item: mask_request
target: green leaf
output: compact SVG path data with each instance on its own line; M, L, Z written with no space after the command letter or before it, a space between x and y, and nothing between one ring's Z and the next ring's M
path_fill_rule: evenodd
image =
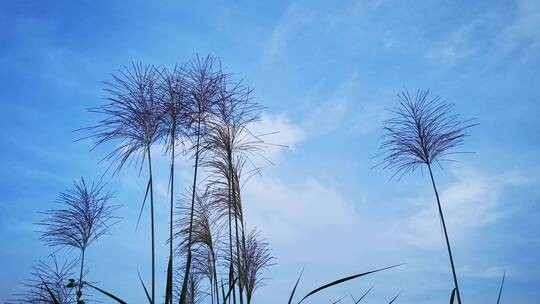
M502 292L505 280L505 273L504 271L503 275L500 288L497 301L497 304L501 303L500 302Z
M82 290L81 292L80 290L76 292L76 295L79 299L82 295Z
M368 295L373 288L374 288L375 284L373 284L358 300L356 301L355 299L355 304L358 304L362 299Z
M186 304L187 288L189 274L190 270L191 262L191 249L189 249L187 256L187 258L183 282L182 287L180 300L180 304ZM192 229L192 225L190 223L190 234Z
M81 300L80 300L76 303L79 304L85 304L85 301Z
M50 295L53 302L53 304L60 304L56 297L53 293L49 288L46 282L43 282L43 283L45 286L49 294Z
M399 296L401 294L401 290L400 292L387 304L392 304Z
M290 295L289 299L288 304L291 304L296 290L303 273L304 269L302 269L301 273L298 278Z
M232 291L235 287L236 282L238 278L235 278L233 281L229 290L224 298L223 304L226 304L227 300L230 295Z
M119 303L122 304L126 304L128 303L122 300L116 296L106 291L91 284L87 282L82 282L83 285L87 285L92 288L113 299Z
M336 280L330 283L324 285L315 289L310 292L305 296L302 299L298 304L302 302L307 298L312 295L327 288L343 283L350 280L370 274L397 267L402 265L404 264L398 264L396 265L395 265L379 269L363 273L350 276Z
M141 277L139 272L138 271L138 275L140 282L141 283L146 294L148 300L150 304L152 304L152 301L148 291Z
M455 287L452 291L450 299L450 302L448 303L453 304L454 302L454 300L456 292L456 288Z
M166 294L165 295L165 304L172 304L172 284L173 276L172 271L173 273L172 266L172 255L169 259L167 274Z
M150 178L147 186L146 191L143 202L141 206L140 212L139 213L137 222L136 227L136 231L139 225L143 209L144 209L145 204L149 191L151 185L152 179Z

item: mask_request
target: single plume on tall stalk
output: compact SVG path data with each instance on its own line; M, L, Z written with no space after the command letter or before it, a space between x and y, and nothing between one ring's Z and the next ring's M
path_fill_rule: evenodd
M90 108L89 111L105 116L96 125L83 129L91 133L86 138L96 139L94 148L108 142L114 142L118 145L102 159L110 162L109 169L112 165L116 165L114 173L119 172L126 163L140 165L141 171L146 159L148 164L148 182L142 208L148 195L150 194L151 257L152 263L151 301L155 304L155 243L154 220L154 203L153 188L151 146L162 137L160 125L163 117L160 107L161 91L159 90L160 84L160 74L157 68L153 66L133 63L131 68L125 67L118 71L118 75L112 74L111 82L105 82L105 91L110 95L106 99L107 103L95 108Z
M208 279L210 289L211 303L221 304L218 285L217 268L217 254L219 250L219 228L217 224L219 215L212 199L211 190L207 188L205 191L196 191L195 204L193 211L193 221L191 224L191 191L185 195L183 199L179 201L177 208L177 212L180 216L175 223L175 231L174 238L178 240L178 244L176 248L176 253L178 257L183 258L187 256L189 249L192 253L192 258L190 276L199 275ZM190 226L192 234L191 245L189 247L189 240Z
M14 295L15 300L8 300L6 304L22 304L27 303L36 304L54 303L54 299L61 304L70 304L76 302L76 294L74 289L66 286L66 281L74 275L74 269L76 265L76 261L59 263L54 253L50 258L51 262L39 261L37 265L33 266L32 271L29 278L22 284L25 289L24 293Z
M243 254L245 246L244 224L241 202L240 185L241 173L239 169L247 162L252 163L248 156L261 155L266 145L262 139L249 130L250 124L260 120L260 112L262 108L250 98L251 90L240 82L232 82L229 75L225 74L220 84L219 97L216 107L215 115L208 120L208 130L203 142L204 154L203 165L211 170L212 174L211 182L214 188L221 190L215 193L220 195L221 201L226 203L228 212L229 244L229 260L231 264L229 268L229 285L234 281L234 272L238 273L238 288L240 303L243 303L244 286L242 271L241 259L233 259L234 251ZM259 172L258 168L254 165L250 173ZM236 303L236 294L233 288L232 300ZM236 260L236 269L232 266Z
M464 152L452 152L452 149L462 145L466 135L465 131L475 125L471 120L462 121L454 111L454 105L446 102L439 97L429 98L429 90L422 91L418 90L415 96L411 96L406 89L398 94L399 106L389 110L393 117L383 122L384 135L380 148L385 156L381 164L384 169L396 170L393 176L399 179L404 175L425 165L428 169L437 204L449 256L456 294L459 304L461 300L457 276L443 212L432 169L435 164L442 166L443 162L452 161L450 155Z
M243 257L244 260L242 264L244 265L243 278L246 294L246 299L248 304L251 303L252 297L256 289L264 285L263 271L267 268L272 265L273 258L270 251L268 243L260 239L258 230L252 230L246 237L245 253Z
M178 152L178 147L182 149L180 152L183 152L183 145L191 119L189 111L190 110L188 90L186 84L184 67L176 66L172 69L162 68L162 82L161 91L162 89L161 110L163 113L163 122L161 125L162 133L165 138L165 142L166 152L170 154L171 160L170 165L169 186L170 194L169 245L169 261L167 273L167 280L170 291L174 290L174 284L173 275L174 269L173 246L174 200L174 179L175 159ZM172 296L166 297L172 301Z
M61 206L59 209L50 210L43 212L47 217L37 224L43 227L41 238L48 246L80 250L80 256L79 263L80 268L78 281L72 283L73 287L77 286L76 299L78 302L81 298L85 271L85 255L90 245L100 237L108 233L112 225L116 224L118 218L112 214L119 206L109 204L109 200L113 197L112 193L104 190L105 184L100 182L89 185L82 179L78 182L74 182L73 188L60 193L57 203Z
M203 58L198 56L186 65L184 74L186 82L185 82L188 94L188 99L186 111L186 130L188 137L191 141L194 160L194 173L193 178L192 193L188 239L188 246L184 276L180 303L185 304L192 256L191 247L192 231L197 179L199 163L201 138L203 137L206 129L206 121L213 111L222 76L221 66L216 58L209 55Z

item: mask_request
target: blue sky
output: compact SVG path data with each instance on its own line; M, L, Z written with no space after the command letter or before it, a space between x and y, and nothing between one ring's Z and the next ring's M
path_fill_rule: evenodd
M267 285L256 292L255 303L284 303L302 267L305 271L299 294L338 277L392 264L408 263L398 269L349 283L320 295L313 303L329 303L351 293L357 297L375 281L376 286L369 300L373 303L388 301L401 290L400 303L446 303L451 289L451 274L429 181L418 172L398 182L388 180L392 173L373 168L386 108L396 105L396 95L402 87L428 89L452 102L463 117L475 117L480 124L471 131L463 149L477 153L459 156L459 162L436 172L465 303L495 302L501 274L507 270L507 283L503 297L504 303L537 303L540 299L539 185L540 115L540 4L536 1L380 1L343 1L164 1L150 5L145 1L130 2L90 1L3 1L0 5L0 100L1 106L0 203L0 302L10 297L38 260L46 258L50 250L40 244L34 223L42 217L36 212L53 207L56 196L78 177L99 178L106 167L98 162L108 149L102 148L89 153L91 141L74 142L80 135L73 130L93 124L97 118L85 109L100 104L103 94L101 81L130 61L170 65L188 60L198 53L218 55L227 69L252 87L257 101L267 107L262 122L253 127L261 131L280 131L271 140L291 147L267 152L275 165L264 164L263 176L252 179L244 188L247 226L260 228L271 245L277 264L267 272ZM88 277L133 303L141 303L144 296L138 284L137 270L148 279L149 265L146 224L135 231L135 222L147 180L133 168L113 177L104 176L122 209L123 222L114 228L114 234L100 240L87 254L91 269ZM167 159L156 158L158 241L164 244L167 222ZM192 170L188 164L178 167L179 190L187 186ZM165 245L158 250L159 272L164 274L167 258Z

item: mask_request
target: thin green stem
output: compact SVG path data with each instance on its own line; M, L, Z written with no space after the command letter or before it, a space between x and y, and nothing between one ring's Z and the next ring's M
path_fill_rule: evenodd
M81 254L80 273L78 285L77 298L77 303L80 299L80 293L82 290L82 283L84 268L85 250L85 248L83 248Z
M196 151L195 162L193 183L192 192L191 208L190 215L190 221L188 241L188 253L186 266L184 278L183 282L181 298L180 300L181 304L184 304L186 299L187 286L191 263L191 248L192 236L194 213L194 209L196 189L197 175L198 170L200 138L201 119L199 113L199 117L197 123L197 130Z
M240 304L243 304L243 276L240 256L242 253L240 250L240 241L238 229L238 204L236 198L237 198L236 193L236 186L235 188L236 181L234 177L235 176L232 165L232 159L229 154L230 170L232 178L233 176L232 187L232 201L234 205L234 209L235 231L236 241L237 257L238 281L239 292Z
M170 239L169 248L169 257L172 264L173 262L173 216L174 194L174 170L175 150L175 146L174 135L173 133L172 140L171 162L170 185L170 230L169 241ZM174 289L174 280L171 280L170 285L171 283L171 294ZM172 304L172 295L170 299L170 304ZM174 265L172 265L171 269L174 269ZM174 129L174 122L173 124L173 131Z
M215 289L216 299L218 304L219 304L219 292L217 276L216 258L215 255L213 248L211 246L210 250L211 250L213 266L213 273Z
M147 145L148 162L149 166L150 190L150 199L151 221L151 244L152 266L152 282L151 295L152 303L155 303L155 242L154 219L154 209L153 192L153 188L152 167L151 158L150 145Z
M229 279L229 289L230 291L232 287L232 291L234 304L236 304L236 298L235 289L232 285L234 280L234 272L233 268L234 258L232 250L232 206L231 183L231 174L229 171L228 182L228 216L229 238L229 250L230 256ZM229 303L231 301L229 296Z
M448 252L450 260L452 270L453 278L456 290L457 299L459 304L461 304L460 292L458 285L457 277L454 264L453 257L448 236L444 217L439 197L431 167L429 163L427 164L429 171L430 175L438 206L438 209L442 224L446 242Z

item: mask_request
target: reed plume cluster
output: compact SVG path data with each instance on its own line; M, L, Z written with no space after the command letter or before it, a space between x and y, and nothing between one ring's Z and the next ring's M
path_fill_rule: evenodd
M103 236L109 233L111 226L115 225L119 219L114 213L120 206L109 204L114 195L105 189L105 184L100 181L88 185L82 177L79 181L74 181L72 188L60 193L57 202L58 208L40 212L46 217L37 224L41 229L41 239L45 245L56 248L55 252L50 256L52 265L41 261L33 268L32 278L22 284L27 288L27 292L14 303L73 303L82 304L89 300L88 294L83 301L83 287L88 284L84 279L88 272L85 261L89 246ZM56 255L62 248L71 252L75 251L79 258L72 262L59 263ZM77 264L78 268L78 279L75 279L73 270Z
M197 57L186 63L170 67L136 64L121 70L106 83L107 103L89 110L102 116L96 125L81 129L89 134L83 138L93 138L95 147L111 142L117 146L103 158L114 169L113 174L120 172L125 165L133 164L142 170L144 163L148 164L148 181L141 212L148 197L150 202L150 220L151 282L149 291L141 280L149 302L156 303L156 260L154 204L152 160L152 145L159 144L165 147L164 152L170 159L169 190L169 213L167 285L165 289L165 302L170 304L177 295L180 303L191 303L200 296L199 287L203 278L207 278L212 301L218 303L224 296L220 290L218 280L227 282L227 290L233 290L229 300L249 303L254 289L243 274L249 269L253 273L253 265L248 265L245 221L241 201L241 185L251 174L260 172L249 157L254 155L262 156L265 144L262 139L250 131L249 127L260 118L261 107L250 98L251 90L239 82L233 81L231 75L224 72L219 60L213 56ZM187 154L193 165L193 180L184 197L179 200L175 197L175 161L180 154ZM261 282L262 270L271 259L269 257L264 265L256 267L257 282ZM225 278L221 277L221 256L227 264ZM254 249L264 248L265 254L269 254L268 248L261 246ZM200 182L201 169L206 178ZM242 170L248 165L252 167L248 170ZM228 247L228 254L222 247Z
M265 283L265 272L274 262L269 245L258 230L248 228L245 210L244 185L251 177L260 173L259 160L270 162L264 155L269 145L264 139L265 134L255 134L251 127L261 119L262 108L252 97L252 90L224 70L218 58L211 56L197 57L184 64L177 64L173 68L135 63L120 70L104 83L106 95L104 104L88 109L101 117L94 125L80 129L85 135L80 139L93 139L92 150L102 146L110 149L101 160L108 163L107 170L114 176L132 164L141 174L146 164L146 190L140 209L138 224L149 200L149 215L150 289L140 275L141 293L150 304L163 301L167 304L195 304L209 298L212 304L251 304L254 293ZM89 282L85 260L89 245L107 233L118 220L114 213L119 206L108 203L114 197L100 181L89 185L82 178L73 188L61 193L58 201L62 207L44 212L47 218L38 224L43 228L42 239L49 246L76 250L79 260L59 267L48 268L42 264L37 265L32 280L25 284L29 291L15 303L87 303L91 290L122 304L127 303L119 297ZM427 165L431 175L431 165L445 160L449 149L461 144L468 125L458 122L456 116L449 115L452 108L436 99L426 100L427 92L419 93L415 102L404 91L400 109L392 110L397 117L384 123L388 134L382 148L389 154L384 160L385 168L397 169L397 174L404 174L423 164ZM160 247L156 246L154 180L152 162L157 146L163 147L161 155L170 160L169 180L167 248L168 256L166 285L160 294L156 285L156 252ZM181 197L176 197L175 164L181 154L193 167L192 180ZM312 290L300 299L299 303L328 288L358 278L399 266L395 265L341 278ZM292 304L301 275L290 294L288 304ZM79 266L78 279L73 278L75 265ZM354 299L357 304L371 289L358 300ZM440 203L436 192L441 217Z
M76 266L76 261L71 261L62 263L58 261L56 255L53 254L49 256L48 261L39 261L37 265L33 266L30 276L26 281L22 283L25 290L24 293L16 294L16 299L7 301L7 304L45 304L54 303L54 299L62 304L76 303L76 294L73 288L66 287L69 278L75 275L74 269ZM50 294L54 294L55 299Z
M392 176L400 178L405 174L414 171L419 167L426 166L428 170L435 195L439 214L444 234L451 267L454 284L453 294L457 296L458 303L462 304L459 286L445 220L432 169L435 164L440 166L445 162L452 161L451 154L464 153L452 150L462 145L468 129L475 125L472 120L461 121L458 115L453 112L454 105L443 100L439 97L430 98L428 90L418 90L413 97L406 89L398 94L399 106L388 110L393 116L382 124L385 132L380 148L385 156L380 164L385 169L396 170Z

